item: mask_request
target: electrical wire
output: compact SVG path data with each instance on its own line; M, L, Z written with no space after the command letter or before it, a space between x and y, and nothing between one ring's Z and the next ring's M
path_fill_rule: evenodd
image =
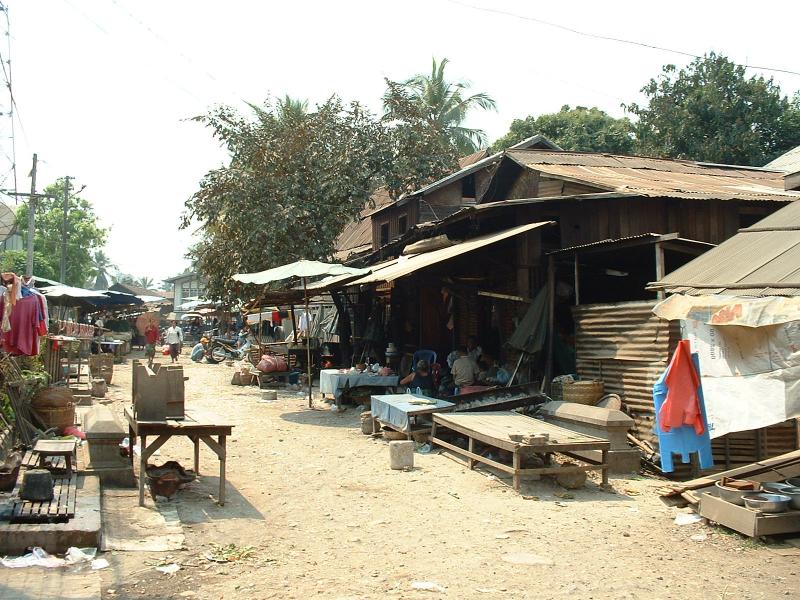
M691 58L700 59L705 58L694 53L637 41L583 31L557 23L500 9L474 5L458 0L445 0L449 3L474 10L497 14L543 25L568 32L579 36L646 48L675 54ZM737 66L759 70L800 76L800 72L787 69L732 62Z
M122 11L132 20L148 32L152 36L179 56L188 64L204 74L210 80L219 86L219 80L207 70L196 63L188 55L172 44L163 36L157 32L129 10L128 8L116 0L109 1Z
M0 10L4 13L6 22L7 56L7 61L3 59L2 53L0 53L0 62L9 94L10 102L9 113L11 133L11 169L13 173L14 188L15 194L18 190L16 151L15 118L19 121L20 125L27 142L27 135L25 132L13 92L11 73L11 62L10 21L8 13L8 7L4 4L0 2Z
M102 33L110 37L114 37L108 30L103 27L83 10L68 0L63 0L67 5L75 11ZM162 72L161 77L166 81L196 101L202 104L206 104L206 101L202 99L185 87L173 79L169 77Z

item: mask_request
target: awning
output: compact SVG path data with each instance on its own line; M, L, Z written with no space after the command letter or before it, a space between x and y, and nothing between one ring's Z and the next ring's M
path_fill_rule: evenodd
M346 285L358 285L382 282L390 282L413 273L419 270L447 260L487 246L546 225L556 224L553 220L526 224L502 231L470 239L452 246L420 254L404 256L371 267L371 273L363 277L350 282Z

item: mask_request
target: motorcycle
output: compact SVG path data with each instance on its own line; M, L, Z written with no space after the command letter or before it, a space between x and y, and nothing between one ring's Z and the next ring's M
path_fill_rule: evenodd
M249 347L249 343L241 347L237 347L238 340L220 336L216 336L211 339L209 350L206 358L209 363L218 364L226 360L242 360L247 354Z

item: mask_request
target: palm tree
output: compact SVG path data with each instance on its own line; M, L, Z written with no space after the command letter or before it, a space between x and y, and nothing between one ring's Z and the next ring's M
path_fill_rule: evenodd
M288 94L282 99L277 101L277 110L278 116L282 121L295 120L305 117L308 113L308 101L295 98L291 98Z
M108 289L109 285L110 270L117 268L110 260L103 250L97 250L92 257L92 268L95 272L94 277L93 289L98 290L103 290Z
M136 280L135 284L142 288L149 289L153 286L154 280L149 277L145 276Z
M411 98L424 105L428 121L446 136L462 155L474 152L487 143L486 135L482 130L467 128L462 126L469 111L475 108L487 110L496 110L496 102L486 93L477 93L464 98L470 84L464 81L448 82L445 78L444 70L449 61L445 57L439 62L433 57L430 75L419 74L401 83L401 87L408 91ZM391 117L390 110L386 103L390 90L384 97L384 105L387 111L387 116Z

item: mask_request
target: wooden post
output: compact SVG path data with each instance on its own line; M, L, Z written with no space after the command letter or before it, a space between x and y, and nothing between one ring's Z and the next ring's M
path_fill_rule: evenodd
M655 242L655 255L656 277L656 281L661 281L666 274L665 271L665 259L663 245L659 242ZM665 296L664 289L657 290L657 299L662 300Z
M297 342L297 331L295 313L295 309L294 304L290 304L290 311L292 324L293 336L293 340L296 345Z
M312 406L312 384L310 339L311 327L311 320L309 306L309 301L307 289L307 279L303 276L303 290L304 290L306 326L307 327L305 339L307 350L307 364L308 386L308 405L310 409Z
M580 304L580 292L579 269L578 255L576 252L574 255L574 282L575 304L576 306Z
M555 288L555 265L554 258L551 254L548 258L548 327L547 335L548 343L545 372L540 391L543 392L549 388L549 382L552 377L554 356L554 310Z

